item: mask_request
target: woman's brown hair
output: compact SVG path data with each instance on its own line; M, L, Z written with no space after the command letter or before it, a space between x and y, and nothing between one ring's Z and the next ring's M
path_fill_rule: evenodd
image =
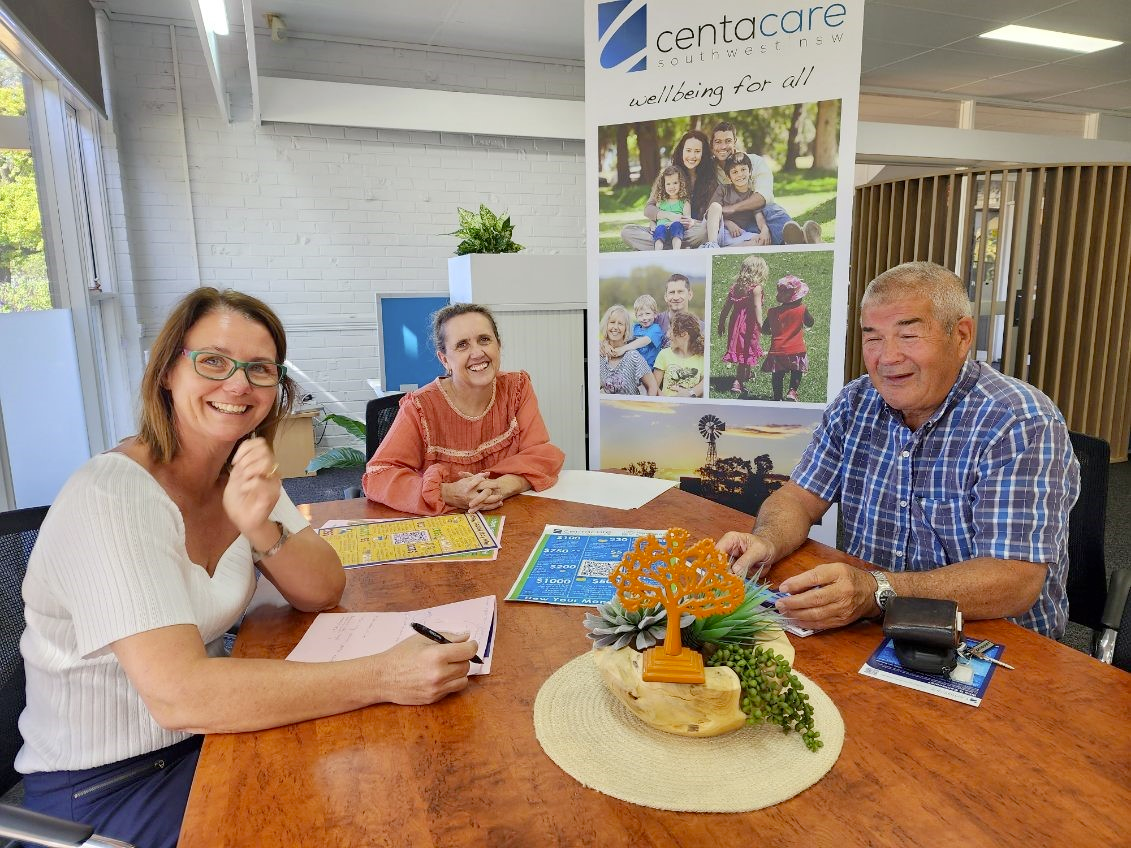
M487 318L490 323L496 340L501 344L501 340L493 314L488 308L482 305L473 303L452 303L436 311L432 316L432 333L431 340L436 352L441 353L446 352L445 326L448 321L457 316L471 313L480 314Z
M174 307L152 346L148 363L141 381L138 441L149 449L155 461L166 464L178 453L179 445L173 419L172 400L169 390L164 387L166 377L181 355L187 333L203 317L217 311L234 312L260 324L267 329L275 345L277 361L282 362L286 360L286 337L280 320L271 308L257 298L232 290L221 291L211 287L203 287L193 291ZM256 429L257 434L272 443L279 423L292 411L298 387L290 377L285 377L281 383L276 402L270 414Z

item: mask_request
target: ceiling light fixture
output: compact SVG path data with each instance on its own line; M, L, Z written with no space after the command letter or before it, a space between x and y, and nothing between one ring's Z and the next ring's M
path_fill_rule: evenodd
M980 37L1048 47L1082 53L1091 53L1117 46L1124 42L1017 25L1008 25L992 31L981 34Z
M217 35L229 35L229 27L224 0L199 0L201 15L206 29Z

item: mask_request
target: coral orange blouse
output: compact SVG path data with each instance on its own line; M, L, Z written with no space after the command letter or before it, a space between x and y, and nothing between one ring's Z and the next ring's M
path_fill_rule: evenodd
M443 501L440 484L457 481L461 472L476 473L488 470L493 478L512 473L524 477L537 492L553 485L564 462L564 453L551 443L527 372L500 372L495 379L494 394L486 410L479 417L468 417L455 408L439 384L443 377L402 397L397 418L366 467L362 482L367 498L403 512L424 515L435 515L455 510Z

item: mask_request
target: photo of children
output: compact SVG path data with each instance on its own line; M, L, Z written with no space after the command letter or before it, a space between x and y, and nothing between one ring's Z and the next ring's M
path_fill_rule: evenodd
M706 380L705 331L701 305L706 287L706 258L704 254L681 251L677 252L629 254L601 257L600 264L599 302L603 317L599 330L598 352L603 394L667 394L671 396L703 397ZM643 377L633 383L633 391L618 391L604 379L606 374L632 367L623 363L634 355L643 360L656 384L654 392ZM623 317L609 316L614 307L623 311ZM626 322L626 331L620 335L620 321ZM632 304L631 313L623 304Z
M827 400L829 330L833 256L829 250L721 255L712 258L711 294L714 337L710 343L710 397L792 402L823 403Z
M839 99L743 111L695 115L599 127L599 251L606 252L771 244L825 243L834 241L840 117ZM685 195L671 178L671 191L662 183L672 168L682 177ZM681 231L678 248L671 235L675 223ZM741 171L738 183L730 175L736 167ZM656 227L663 226L663 239L655 238ZM677 216L679 200L688 204Z

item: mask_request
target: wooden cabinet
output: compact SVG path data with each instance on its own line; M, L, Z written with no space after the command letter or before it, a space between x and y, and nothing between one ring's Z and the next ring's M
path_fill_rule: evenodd
M306 467L315 455L314 434L314 419L322 413L320 409L295 412L281 423L276 433L274 444L274 453L279 464L278 475L283 478L314 476L313 472L307 474Z

